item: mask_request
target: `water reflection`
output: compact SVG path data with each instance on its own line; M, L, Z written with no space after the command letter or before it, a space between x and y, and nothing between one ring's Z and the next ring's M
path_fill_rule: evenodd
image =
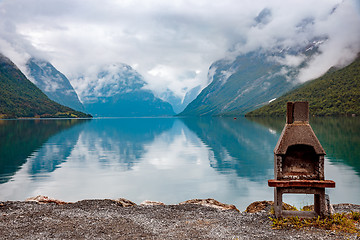
M171 129L175 119L167 118L121 118L119 119L96 119L92 121L82 133L79 139L76 150L73 154L73 157L84 164L90 159L94 159L99 162L101 168L111 167L115 165L117 166L117 170L122 171L131 170L135 164L139 162L145 150L145 147L153 142L156 136L167 130Z
M19 121L13 120L0 120L0 184L8 181L20 168L26 161L28 157L38 149L52 136L87 120L65 119L67 120L23 120ZM39 161L37 166L32 167L32 173L35 174L39 169L43 167L47 168L46 171L52 171L55 165L60 163L56 160L62 161L63 156L55 157L55 159L49 158L48 154L45 154L47 159L44 161Z
M284 124L284 119L259 119L251 120L244 118L233 119L227 118L121 118L117 119L95 119L78 124L62 120L50 122L32 123L17 121L11 122L14 132L7 128L1 128L2 143L7 144L7 148L1 144L0 152L2 165L8 169L13 167L11 181L0 183L0 200L22 200L28 197L41 194L68 201L91 198L115 198L124 197L139 203L145 199L162 201L168 204L173 204L193 198L214 198L220 201L234 204L243 210L250 203L257 200L273 200L273 189L267 186L267 180L273 178L273 150ZM325 122L318 120L310 121L328 155L326 165L327 178L335 180L340 187L330 193L337 202L347 202L359 203L360 192L352 189L359 189L360 179L351 168L359 170L352 156L357 154L359 143L358 122L347 122L343 124L337 120ZM9 156L16 154L16 149L31 145L27 151L20 151L21 157L12 164ZM295 197L290 203L304 202ZM334 128L338 130L325 131ZM346 142L349 136L351 142ZM0 177L6 175L4 171ZM3 135L4 129L8 132Z
M332 163L344 163L347 165L352 167L357 173L360 177L360 118L327 118L323 119L319 118L315 118L310 121L315 133L318 135L319 140L322 144L326 152L328 157Z
M198 136L206 145L210 147L214 154L213 160L209 164L218 171L224 173L235 171L239 177L245 177L251 180L261 181L268 177L273 172L273 149L277 141L278 134L250 121L245 118L232 119L230 118L187 118L182 119L189 129L195 132Z

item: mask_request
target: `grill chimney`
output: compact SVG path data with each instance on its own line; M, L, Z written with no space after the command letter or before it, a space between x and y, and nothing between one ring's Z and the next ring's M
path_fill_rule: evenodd
M308 102L288 102L287 105L287 124L291 124L295 122L309 122L309 107Z

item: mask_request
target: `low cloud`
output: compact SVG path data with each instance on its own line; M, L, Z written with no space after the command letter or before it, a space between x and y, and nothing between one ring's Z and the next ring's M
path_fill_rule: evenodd
M329 40L320 46L321 55L320 54L310 62L309 66L300 73L299 81L304 82L320 76L326 72L330 67L335 66L341 67L350 63L357 55L360 51L360 2L345 1L338 5L331 15L316 24L315 30L318 34L322 34L328 36Z
M291 67L298 67L306 58L307 57L302 54L296 55L292 55L288 54L283 57L277 56L269 57L268 59L269 61L273 61L281 64L284 65Z
M188 1L184 0L168 1L161 0L147 1L143 0L121 1L106 0L102 1L89 0L85 2L81 0L66 1L54 0L1 0L0 5L0 51L9 57L21 68L30 56L41 57L50 61L55 67L66 75L77 89L85 88L87 83L97 73L89 74L89 68L117 63L124 63L131 66L142 75L147 83L146 87L159 95L165 91L172 91L176 96L183 98L188 90L198 85L205 87L211 79L207 78L210 65L218 59L229 58L258 49L271 49L275 46L291 47L308 42L315 37L326 36L329 40L320 47L321 52L304 71L300 72L299 81L303 82L318 76L334 65L343 65L349 63L360 50L360 9L359 2L355 0L283 1L278 0L242 1L229 0L217 1ZM288 56L283 59L289 66L298 64L301 56Z

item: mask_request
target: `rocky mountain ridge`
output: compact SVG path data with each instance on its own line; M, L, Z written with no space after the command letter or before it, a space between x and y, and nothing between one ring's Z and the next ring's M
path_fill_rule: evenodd
M49 62L45 60L39 59L32 57L26 63L28 75L28 79L30 80L48 96L51 100L79 111L84 111L85 109L81 102L80 102L76 92L69 81L66 76L59 71Z
M183 116L217 116L242 115L260 106L265 104L297 86L299 83L295 81L301 69L306 67L313 56L318 53L319 47L326 39L319 38L302 45L293 47L285 47L279 46L270 51L261 49L237 56L234 60L225 58L213 63L209 69L209 75L212 80L210 84L200 93L196 99L189 104L183 112L178 115Z

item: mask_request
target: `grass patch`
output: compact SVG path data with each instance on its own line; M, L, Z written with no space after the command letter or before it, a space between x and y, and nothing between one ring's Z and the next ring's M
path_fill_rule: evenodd
M313 228L311 227L340 232L356 234L360 238L360 232L359 228L360 224L360 212L352 212L348 213L337 213L332 215L328 217L320 218L320 217L308 219L296 217L280 218L275 218L269 217L272 222L273 229L287 229L292 228L296 229L309 228Z

